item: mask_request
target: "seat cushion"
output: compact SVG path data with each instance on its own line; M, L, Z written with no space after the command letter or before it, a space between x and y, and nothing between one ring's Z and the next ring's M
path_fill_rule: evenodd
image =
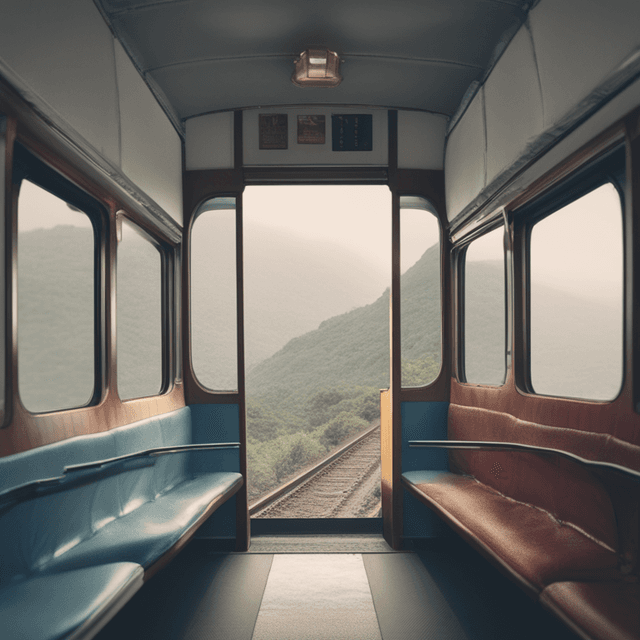
M545 588L541 595L540 599L544 604L583 636L598 640L638 640L640 636L640 584L631 582L562 582L552 584Z
M91 637L103 627L143 584L143 569L135 563L119 562L34 577L3 587L0 591L0 627L2 640L56 640L64 638Z
M146 503L129 513L107 524L92 536L54 559L46 570L55 572L95 564L107 563L115 560L137 563L147 569L174 545L194 526L213 504L220 503L238 490L242 484L242 476L238 473L218 472L205 474L184 482L152 501Z
M442 471L413 471L403 474L403 482L417 497L440 513L452 526L477 548L504 568L526 588L537 594L546 586L554 582L596 579L614 579L617 575L618 558L614 551L586 536L576 528L557 521L548 513L532 505L516 501L501 494L470 477Z

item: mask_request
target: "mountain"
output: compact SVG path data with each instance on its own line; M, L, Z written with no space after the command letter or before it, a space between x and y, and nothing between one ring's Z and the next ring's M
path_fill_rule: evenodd
M389 385L389 289L372 303L326 320L315 330L292 340L281 350L255 367L247 376L248 393L259 395L298 389L307 391L342 385L363 385L383 388ZM427 250L416 264L402 275L402 349L406 360L418 360L426 357L440 361L440 296L438 247L434 246Z
M611 320L621 315L611 305L571 294L542 284L536 284L532 323L532 375L534 388L541 393L610 400L617 392L621 379L622 324ZM256 397L274 395L282 399L340 385L372 385L383 389L389 385L389 292L387 289L375 302L322 322L317 329L292 340L281 350L255 367L247 377L248 394ZM439 265L438 249L434 246L426 251L417 263L402 276L402 331L403 385L412 386L426 383L437 374L441 355ZM504 324L503 287L504 269L501 261L474 262L467 274L467 291L466 358L468 377L472 381L500 384L504 376ZM416 370L420 373L419 379L409 375Z

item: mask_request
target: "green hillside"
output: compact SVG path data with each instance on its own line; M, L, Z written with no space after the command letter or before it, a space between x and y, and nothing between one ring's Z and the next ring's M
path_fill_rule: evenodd
M389 385L389 290L387 289L375 302L322 322L317 329L292 340L281 350L255 367L247 378L248 391L253 397L277 393L281 396L303 392L308 393L328 386L361 385L383 388ZM402 342L403 358L408 361L426 362L433 373L421 382L426 383L437 374L440 352L440 307L439 260L438 247L434 246L425 252L421 259L402 276Z

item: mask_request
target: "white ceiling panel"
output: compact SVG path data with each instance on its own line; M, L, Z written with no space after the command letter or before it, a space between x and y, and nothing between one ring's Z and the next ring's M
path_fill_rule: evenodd
M361 104L424 109L427 102L431 111L448 114L456 109L459 99L476 75L472 69L450 65L427 65L413 62L403 63L381 59L361 58L352 60L343 67L343 83L334 89L299 88L290 83L291 58L273 57L257 57L250 61L233 59L222 62L205 62L195 65L168 67L154 71L152 77L163 89L177 111L185 118L212 111L246 107L295 104Z
M98 0L117 35L143 74L155 80L181 118L188 118L205 112L266 104L349 103L424 109L450 115L456 108L469 83L483 75L502 36L512 33L525 17L528 0L328 0L324 2L292 0L238 0L233 3L207 0ZM343 60L344 82L336 89L298 89L290 83L294 58L312 45L336 50Z

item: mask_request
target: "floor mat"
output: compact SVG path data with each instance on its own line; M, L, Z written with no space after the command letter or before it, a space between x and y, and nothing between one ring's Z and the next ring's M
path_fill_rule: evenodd
M281 554L274 557L255 628L253 640L381 640L377 619L361 554L303 554L291 555Z
M251 540L251 546L248 553L253 554L276 554L283 553L290 554L309 553L313 554L320 553L338 554L343 553L395 553L381 535L348 535L344 536L330 535L323 536L305 535L298 536L288 535L281 536L253 536Z

